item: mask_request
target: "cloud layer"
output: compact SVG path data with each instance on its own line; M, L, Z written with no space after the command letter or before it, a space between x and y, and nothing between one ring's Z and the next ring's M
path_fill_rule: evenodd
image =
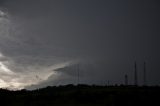
M160 22L159 5L160 4L158 0L150 0L130 1L124 0L120 1L118 0L114 1L98 0L80 0L78 1L72 0L8 0L1 0L0 4L0 69L1 74L0 83L0 87L17 88L23 88L27 86L36 85L35 88L47 85L54 85L74 82L76 70L74 64L80 64L85 76L82 83L94 84L92 83L103 84L109 80L114 83L123 83L124 74L128 74L130 79L131 84L133 81L133 64L136 59L138 64L139 76L142 76L143 62L147 61L148 76L149 84L159 84L159 61L160 57L159 42L159 26ZM11 70L10 74L4 71ZM141 80L142 77L138 78Z

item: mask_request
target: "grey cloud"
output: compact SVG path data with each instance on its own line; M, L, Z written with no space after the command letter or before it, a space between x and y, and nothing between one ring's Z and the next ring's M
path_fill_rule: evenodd
M88 61L94 62L90 65L87 65L84 69L87 76L90 74L95 74L89 79L96 83L96 80L107 80L109 79L116 83L122 83L124 74L128 73L132 79L133 69L132 65L136 59L139 64L140 70L142 70L142 65L143 61L148 61L148 71L153 67L151 79L152 84L159 84L155 79L158 79L159 71L159 65L158 60L160 59L159 52L159 26L160 22L159 7L159 0L137 0L139 1L133 0L129 1L125 0L120 1L92 0L51 0L7 0L2 3L0 2L2 10L7 13L8 17L4 18L0 21L0 52L8 59L7 61L11 64L6 64L12 71L23 74L23 73L32 72L43 73L49 67L59 64L72 62L75 63L78 61L88 64ZM63 81L70 83L73 82L69 79L75 79L73 66L69 66L56 72L61 73L54 83L52 77L43 83L51 84L50 81L54 84L58 82L63 83ZM85 77L84 82L90 81ZM1 61L5 60L6 59L1 59ZM54 69L50 69L50 72Z

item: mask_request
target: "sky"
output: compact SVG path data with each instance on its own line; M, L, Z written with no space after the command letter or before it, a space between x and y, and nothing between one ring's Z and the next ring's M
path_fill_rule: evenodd
M123 84L125 74L128 75L129 84L133 84L134 79L134 62L137 61L138 81L139 85L143 85L143 63L146 62L147 80L148 85L160 85L160 42L160 4L159 0L0 0L0 87L10 89L34 89L49 86L54 86L66 84L77 84L77 70L79 70L80 75L79 83L104 85L105 84Z

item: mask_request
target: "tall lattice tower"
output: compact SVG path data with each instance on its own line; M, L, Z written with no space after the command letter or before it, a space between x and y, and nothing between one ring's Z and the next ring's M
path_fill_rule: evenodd
M125 78L125 86L128 86L128 75L126 73Z
M143 85L146 86L147 85L146 78L146 62L144 62L144 66L143 75Z
M79 70L79 64L77 64L77 85L79 85L79 73L80 75Z
M137 70L137 66L135 61L135 65L134 78L134 85L137 86L138 84L138 78L137 73L138 75Z

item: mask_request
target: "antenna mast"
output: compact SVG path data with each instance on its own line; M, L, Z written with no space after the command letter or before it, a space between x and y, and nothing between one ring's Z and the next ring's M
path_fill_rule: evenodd
M144 76L143 74L143 79L144 83L143 81L145 87L146 83L146 62L144 62L144 71L143 69L144 73L143 72Z
M138 81L137 72L137 66L135 61L135 67L134 80L134 85L137 86L138 85Z
M79 83L79 63L77 66L77 86Z
M125 84L127 87L128 83L128 77L126 73L125 78Z

